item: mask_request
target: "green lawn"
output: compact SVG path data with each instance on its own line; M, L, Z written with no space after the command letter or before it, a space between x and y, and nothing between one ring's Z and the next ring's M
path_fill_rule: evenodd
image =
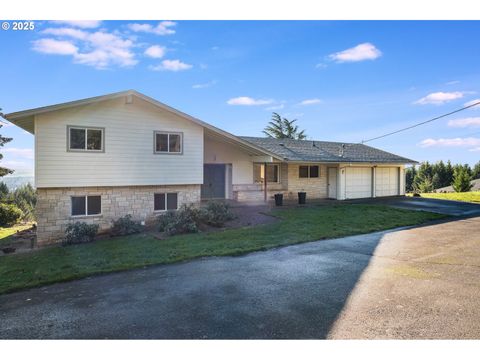
M48 248L26 254L0 257L0 293L7 292L28 287L85 277L89 275L129 269L155 264L165 264L207 256L238 255L258 250L328 238L332 238L381 230L402 226L419 224L431 220L443 218L443 215L398 209L375 205L338 205L276 210L274 214L283 220L273 224L216 232L174 236L162 241L145 234L114 238L81 245Z
M8 243L10 239L10 236L14 234L19 231L28 229L32 227L32 223L28 223L26 224L18 224L11 227L6 228L0 227L0 245L2 245Z
M467 202L480 203L480 191L471 191L473 192L455 193L425 193L419 194L422 196L420 197L439 199L447 200L451 200Z

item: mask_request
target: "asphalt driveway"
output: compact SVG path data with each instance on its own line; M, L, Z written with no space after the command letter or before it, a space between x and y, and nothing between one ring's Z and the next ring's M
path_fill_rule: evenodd
M219 338L480 338L480 283L480 217L476 217L420 227L309 243L235 257L208 258L180 264L155 267L94 277L0 296L0 338Z

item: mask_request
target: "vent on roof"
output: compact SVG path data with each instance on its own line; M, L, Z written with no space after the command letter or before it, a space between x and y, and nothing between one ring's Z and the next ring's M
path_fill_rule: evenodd
M279 146L285 146L284 143L279 143Z
M339 156L342 157L344 157L345 145L346 144L342 144L341 147Z
M312 142L312 147L316 147L315 141Z

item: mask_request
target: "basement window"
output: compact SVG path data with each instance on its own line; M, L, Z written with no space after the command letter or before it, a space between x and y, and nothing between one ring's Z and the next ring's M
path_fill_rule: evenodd
M71 216L101 215L101 196L96 195L94 196L71 196Z
M319 172L319 167L318 165L315 165L311 166L299 166L299 178L318 178L320 173Z
M104 143L104 128L78 127L68 126L68 145L67 147L69 151L77 151L100 152L104 151L103 143Z
M177 210L178 206L178 194L176 193L155 193L154 196L154 211L176 210Z

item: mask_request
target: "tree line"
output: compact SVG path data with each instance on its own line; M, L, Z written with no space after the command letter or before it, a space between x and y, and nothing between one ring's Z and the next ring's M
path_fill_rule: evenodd
M442 160L432 164L427 161L421 163L418 167L414 166L406 169L406 188L407 192L415 192L420 193L431 192L440 188L452 185L456 192L463 192L471 190L471 180L480 178L480 161L475 164L472 169L468 164L458 164L452 165L449 159L445 164Z

